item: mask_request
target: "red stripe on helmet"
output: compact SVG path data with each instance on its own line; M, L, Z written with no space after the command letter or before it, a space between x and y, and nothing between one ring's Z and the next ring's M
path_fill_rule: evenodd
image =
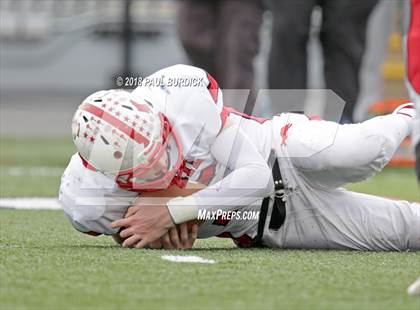
M138 132L133 128L112 115L101 109L89 103L85 103L80 106L80 109L90 113L100 118L106 122L122 132L137 142L146 146L148 146L150 142L147 138Z

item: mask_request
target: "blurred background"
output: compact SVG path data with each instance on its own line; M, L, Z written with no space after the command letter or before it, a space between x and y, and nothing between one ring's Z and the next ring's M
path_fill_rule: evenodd
M312 5L296 8L291 0L198 1L150 0L0 0L0 105L1 179L0 196L55 196L60 176L74 148L70 138L70 120L77 106L91 93L101 89L117 88L116 77L144 77L166 66L181 63L201 66L215 76L224 89L251 89L244 111L267 117L284 108L283 102L288 100L288 93L280 92L280 100L261 89L309 89L304 98L297 96L312 111L324 111L317 106L325 106L325 98L333 91L334 102L346 102L344 109L351 106L342 122L358 122L379 114L388 113L407 98L404 82L404 65L402 37L404 29L404 0L370 0L360 7L353 1L296 1ZM418 199L418 194L412 173L413 157L407 139L391 165L409 168L393 170L388 179L402 176L401 189L397 186L391 195L397 195L401 191L407 191L409 199ZM342 33L339 26L347 18L352 21ZM352 57L348 61L353 67L342 66L346 57ZM297 56L308 59L296 64ZM390 194L387 189L377 193ZM357 25L357 33L350 32ZM345 76L344 82L337 82ZM315 90L328 90L320 93ZM285 84L278 84L283 79Z

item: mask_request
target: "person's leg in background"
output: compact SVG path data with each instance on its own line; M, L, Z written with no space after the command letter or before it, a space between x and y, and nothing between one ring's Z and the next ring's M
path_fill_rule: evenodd
M271 50L269 57L269 74L268 81L270 89L305 89L307 86L307 45L312 11L317 1L315 0L271 0L270 5L273 17Z
M300 110L302 105L306 98L306 92L288 91L287 90L307 89L308 60L307 47L310 32L312 12L317 3L317 0L270 0L270 8L272 12L272 31L271 48L268 61L268 89L273 90L270 94L273 109L278 113L281 111L285 112L289 110L293 111ZM281 107L287 107L285 111ZM280 92L276 90L286 90Z
M247 100L245 95L233 92L225 92L224 101L226 105L231 106L251 114L255 100L254 85L254 66L253 62L259 50L259 34L262 21L263 7L262 0L196 1L181 1L179 12L179 32L182 43L193 65L203 68L215 77L222 89L226 89L251 91L248 102L236 104L238 100L243 101Z
M388 52L388 43L390 34L392 30L392 24L390 21L395 10L396 6L398 0L379 0L369 19L367 28L366 50L363 58L360 76L360 90L358 100L353 115L354 122L362 122L368 118L368 112L371 105L376 102L383 99L384 95L384 85L381 68Z
M345 0L320 0L323 13L323 23L320 36L323 48L326 87L337 93L346 102L341 121L343 123L351 123L353 120L353 115L354 107L357 101L360 87L359 84L359 75L361 63L365 48L366 34L366 27L369 16L376 4L378 0L365 0L361 1Z
M218 21L217 18L217 11L218 1L214 0L203 0L199 1L191 0L179 1L178 22L178 29L180 40L192 64L205 70L214 76L216 76L215 61L214 55L217 48L217 38L216 29Z
M254 68L253 63L254 59L258 53L260 44L259 37L259 33L262 22L263 7L261 0L250 0L246 1L240 0L221 1L218 10L218 16L217 33L216 37L217 45L214 55L216 70L216 77L221 87L229 89L251 89L254 85Z
M246 113L251 114L256 96L255 92L255 77L254 60L259 51L260 43L260 30L264 10L262 0L230 0L228 1L221 1L218 7L218 19L216 41L217 48L214 55L216 78L223 89L250 91L245 107L245 102L239 104L234 101L239 100L245 100L246 98L239 99L240 95L236 99L235 90L223 97L226 104L234 107Z
M417 117L415 121L414 128L412 136L412 140L416 158L416 172L418 181L420 182L420 59L418 55L420 54L420 0L410 0L408 5L407 20L408 24L406 28L407 32L404 38L406 49L405 47L406 59L406 68L407 76L406 81L408 90L411 98L417 109Z

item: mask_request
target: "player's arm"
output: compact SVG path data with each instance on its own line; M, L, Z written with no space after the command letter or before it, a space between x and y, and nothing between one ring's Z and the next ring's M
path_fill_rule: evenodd
M197 237L198 227L201 223L200 221L194 220L179 224L169 229L167 233L159 239L149 243L146 247L154 249L191 249ZM188 196L204 188L206 186L198 183L197 183L189 183L187 188L180 188L174 185L167 189L155 192L146 192L136 198L128 209L124 217L127 218L133 215L139 211L141 207L145 205L150 206L155 206L166 205L167 202L174 197L181 196ZM125 246L124 241L127 239L122 237L118 234L114 234L113 239L118 243Z
M272 191L271 172L265 161L253 145L241 131L238 127L232 126L228 127L224 126L226 120L223 115L222 95L214 79L207 75L206 85L202 87L181 87L170 89L172 96L167 97L164 113L173 117L172 124L175 131L182 137L184 154L189 154L192 158L207 155L210 151L218 162L228 167L232 172L221 181L190 196L171 199L168 203L159 205L144 205L132 216L112 223L112 228L123 228L120 234L125 239L124 246L135 246L140 248L160 238L165 234L176 224L185 222L189 220L197 219L199 211L212 210L219 208L231 210L240 205L247 205L265 196ZM189 68L182 67L173 69L189 70ZM180 76L190 75L187 73L180 73ZM202 75L206 73L201 70Z
M120 244L125 240L118 233L118 229L113 229L110 225L111 221L123 218L136 210L128 208L134 201L147 200L156 202L161 201L167 202L171 197L182 195L188 195L198 190L197 185L191 186L190 190L173 187L163 191L154 193L145 193L143 197L136 199L137 193L125 191L116 187L112 179L106 177L100 173L86 169L83 165L79 156L76 153L71 160L63 175L60 187L59 199L67 217L74 228L79 231L91 235L98 235L102 234L111 235L116 242ZM191 248L197 236L198 223L195 222L175 227L165 236L159 241L164 248ZM148 245L153 248L160 248L160 245L154 244Z
M218 162L226 166L231 172L220 181L189 196L185 197L178 197L170 200L167 204L170 215L175 223L180 223L197 218L199 213L221 209L226 211L235 209L239 206L248 205L266 196L272 192L273 188L273 184L271 174L271 170L264 159L253 144L237 125L231 125L224 128L217 138L211 149L212 154Z
M61 205L67 217L74 228L81 232L93 235L98 235L102 234L111 235L119 231L110 227L111 222L116 219L123 218L126 211L138 193L131 192L118 188L113 180L98 172L85 168L78 154L74 154L62 177L60 186L59 199Z
M123 229L120 234L125 240L123 246L142 248L162 237L177 224L197 219L200 211L210 211L219 209L232 210L241 205L248 205L268 195L273 189L271 171L265 161L248 138L236 125L224 128L217 137L211 148L211 152L218 162L227 166L232 171L219 182L187 197L177 197L162 205L142 205L136 213L129 217L113 222L110 227Z

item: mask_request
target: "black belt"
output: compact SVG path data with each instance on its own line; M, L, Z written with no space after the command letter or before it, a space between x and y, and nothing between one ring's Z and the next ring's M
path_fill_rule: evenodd
M286 213L285 202L282 198L284 191L284 187L282 178L279 166L277 159L276 159L273 165L272 172L275 188L274 201L269 225L269 229L276 230L280 229L284 222L286 217ZM265 247L262 241L265 224L267 216L270 197L264 197L261 207L258 224L257 235L253 241L253 247Z

